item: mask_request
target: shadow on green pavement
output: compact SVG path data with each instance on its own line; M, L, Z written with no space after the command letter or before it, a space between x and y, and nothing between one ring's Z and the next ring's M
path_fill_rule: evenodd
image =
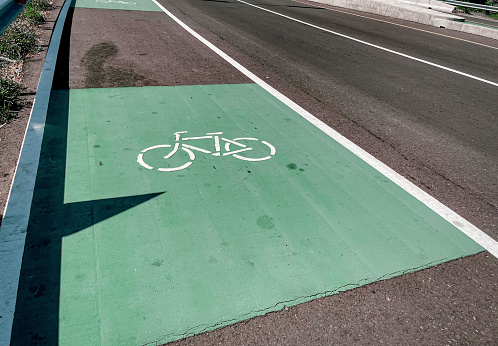
M58 343L61 256L62 238L68 236L158 196L160 193L137 196L64 204L64 192L69 96L69 90L58 90L52 92L43 141L25 246L14 323L12 341L12 345L47 344L54 345Z
M11 343L13 345L58 345L61 263L62 238L73 234L149 200L161 194L157 193L143 195L64 204L65 175L67 143L69 99L69 90L52 90L45 127L28 228L23 258ZM56 71L54 86L67 88L68 83L69 33L66 26ZM67 22L71 23L72 8Z

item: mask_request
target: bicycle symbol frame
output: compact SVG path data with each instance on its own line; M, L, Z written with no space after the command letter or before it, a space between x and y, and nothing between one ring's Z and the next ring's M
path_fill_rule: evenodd
M260 142L269 148L269 155L259 158L246 157L242 153L250 151L254 149L239 141L259 141L257 138L245 137L229 139L219 136L224 133L220 132L208 133L204 136L196 137L181 137L188 132L186 131L175 132L175 143L170 153L163 158L167 160L181 149L187 153L190 160L186 163L177 167L154 167L146 163L144 159L144 153L160 148L169 148L173 145L165 144L152 146L142 150L138 156L137 161L140 165L149 170L156 170L163 172L170 172L182 170L190 166L195 159L195 155L194 151L197 151L219 157L223 156L232 156L238 159L242 160L255 162L267 160L276 154L276 150L274 146L262 139ZM215 152L183 143L185 141L192 141L201 139L214 139ZM230 150L231 145L237 146L236 150ZM224 152L222 152L222 142L224 142Z

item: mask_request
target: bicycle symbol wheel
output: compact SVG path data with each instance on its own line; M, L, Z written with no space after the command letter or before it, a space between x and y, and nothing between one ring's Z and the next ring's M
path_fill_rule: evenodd
M179 166L171 167L165 162L163 165L167 167L158 167L156 168L146 163L144 159L144 154L150 151L157 149L164 148L168 148L172 145L155 145L157 146L152 146L141 151L137 158L137 162L142 166L150 170L156 169L162 172L169 172L178 171L186 168L192 164L195 158L195 155L190 149L182 147L181 149L187 153L190 160L184 164ZM169 154L163 157L165 161L178 151L179 147L175 147Z
M242 160L255 162L258 161L262 161L270 159L272 156L276 154L276 150L274 146L264 140L260 141L255 138L236 138L229 142L225 143L225 149L227 153L238 159ZM230 154L230 146L231 142L235 142L241 144L241 146L245 146L240 141L255 141L259 143L251 143L251 150L241 150L241 154L233 153L235 154ZM265 147L256 148L258 147L254 146L260 143L265 144ZM269 155L265 155L268 153L269 148ZM266 156L261 157L261 154ZM234 151L237 152L237 150Z

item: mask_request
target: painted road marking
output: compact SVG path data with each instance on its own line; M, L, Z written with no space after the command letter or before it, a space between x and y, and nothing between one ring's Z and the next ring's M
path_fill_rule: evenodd
M67 111L61 106L52 110L49 121L56 126L47 136L42 160L46 163L39 175L44 178L35 197L34 220L56 219L56 227L39 221L36 226L41 235L62 232L60 311L60 343L66 345L81 344L82 340L102 340L101 344L141 344L152 341L166 342L327 295L482 251L481 247L448 222L256 84L181 86L68 90L68 99L57 94L53 104L68 102ZM138 149L161 143L179 129L188 129L186 136L199 137L214 130L230 135L240 133L248 135L232 141L269 150L259 139L268 139L276 149L276 156L256 163L201 153L188 169L164 173L143 167L136 162ZM64 180L64 205L45 209L40 201L48 198L54 185ZM172 147L154 149L160 162L178 159L171 167L188 162L188 154L181 150L164 160ZM67 146L59 149L67 154L66 161L48 145L65 142L63 137L56 141L49 136L62 136L64 123L60 118L68 115ZM136 196L156 196L124 210L102 201L128 199L135 200ZM65 221L79 218L88 219L84 227L66 230ZM214 144L213 138L202 138L190 142L204 148ZM53 174L53 165L65 167L65 171ZM91 214L79 208L87 203L91 204ZM74 207L69 211L57 211L69 205ZM239 147L230 143L230 149Z
M45 130L32 206L28 244L38 245L40 235L51 240L51 257L41 263L30 262L29 253L23 266L35 265L31 274L20 278L24 288L46 273L60 285L60 296L51 297L61 305L51 323L60 323L60 344L138 344L152 339L166 341L231 323L339 291L477 252L483 250L457 230L340 145L292 111L285 99L278 100L256 85L211 86L73 90L53 92ZM271 138L280 154L256 166L260 172L248 168L242 160L221 160L214 166L207 161L179 173L150 175L150 171L136 164L136 148L144 148L144 141L162 139L164 135L186 126L186 121L197 125L197 134L215 128L231 134L241 130L259 138ZM32 306L33 294L20 291L19 308L26 313ZM178 100L204 101L201 113ZM164 325L172 328L166 337ZM128 129L134 121L140 126ZM407 253L415 254L414 258L407 259ZM280 201L274 198L279 195L286 196ZM125 146L130 140L137 145ZM315 180L326 178L323 184Z
M387 20L377 18L369 16L337 9L338 8L325 7L326 4L319 4L315 2L309 2L294 0L289 0L298 3L304 4L318 8L349 15L362 18L389 24L418 31L448 38L469 43L476 45L482 46L493 49L498 49L498 47L495 47L488 45L464 39L457 37L439 33L437 32L422 29L407 25L397 23Z
M219 157L220 156L224 157L230 155L238 159L253 162L258 162L270 159L277 153L275 147L266 141L261 141L261 143L268 147L270 156L268 155L261 157L244 154L247 156L239 155L240 153L254 150L255 149L239 142L242 141L259 141L258 139L245 137L237 138L230 140L222 137L221 140L226 142L224 148L226 152L221 153L220 136L224 132L207 133L206 136L181 138L182 134L187 133L187 131L182 131L174 133L176 142L171 151L162 158L167 160L177 153L180 148L180 140L189 141L195 140L210 139L214 139L215 153L208 150L190 145L181 143L181 149L188 153L191 162L189 162L177 167L159 167L157 170L164 172L175 172L189 167L195 159L195 155L193 150ZM140 165L150 170L154 169L152 165L147 164L144 159L144 154L155 149L166 148L172 147L170 145L155 145L142 150L138 156L137 161ZM243 148L238 150L232 151L230 149L230 144L233 144ZM162 165L166 165L166 162L162 162Z
M128 10L150 12L154 12L161 11L149 0L76 0L74 7L78 8L101 9L124 10Z
M498 242L492 238L462 217L408 180L340 134L336 131L272 87L211 43L188 26L170 12L156 0L153 0L159 8L188 32L249 78L285 104L345 147L415 197L448 221L452 223L468 236L482 246L494 256L498 258ZM271 12L263 8L260 9Z
M285 18L320 30L328 33L348 39L374 48L384 51L425 64L457 74L479 81L485 83L495 86L498 86L498 83L491 81L469 74L450 68L425 60L418 58L399 52L380 46L343 34L330 30L321 27L304 21L299 20L289 16L281 14L277 12L270 10L264 8L241 0L235 0L244 4L276 15Z

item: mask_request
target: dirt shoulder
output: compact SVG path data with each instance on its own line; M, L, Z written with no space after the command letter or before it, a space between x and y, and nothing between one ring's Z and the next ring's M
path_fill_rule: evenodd
M0 225L3 218L11 187L15 173L25 133L29 120L39 80L53 29L64 0L54 0L55 9L47 13L46 19L45 23L39 26L39 35L41 51L25 60L22 65L22 69L19 73L22 79L21 101L24 105L16 118L0 127Z

